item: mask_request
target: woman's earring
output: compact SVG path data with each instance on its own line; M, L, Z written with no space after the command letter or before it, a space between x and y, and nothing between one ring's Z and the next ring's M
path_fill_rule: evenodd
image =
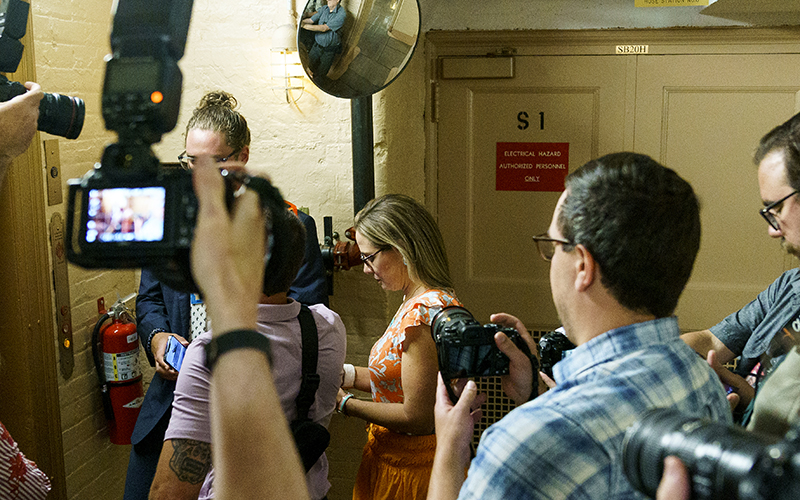
M403 258L403 260L404 266L408 267L407 266L407 262L405 258Z

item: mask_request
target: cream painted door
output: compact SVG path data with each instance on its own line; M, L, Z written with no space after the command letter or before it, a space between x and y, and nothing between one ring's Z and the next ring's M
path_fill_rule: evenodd
M493 312L505 311L519 316L531 330L559 325L550 296L548 265L538 257L530 236L546 231L559 192L497 190L498 143L568 143L570 172L595 156L626 149L648 154L687 177L698 193L702 204L703 240L693 274L677 310L682 329L689 330L710 327L755 297L784 270L796 264L783 254L777 242L767 237L765 223L756 212L761 206L752 154L761 135L799 110L800 70L800 46L794 41L775 41L763 36L750 43L747 29L729 36L724 43L702 45L707 32L668 34L653 31L649 55L608 55L601 35L590 35L585 49L580 47L580 35L562 51L590 55L558 55L552 44L518 45L513 78L495 79L481 73L480 57L475 59L476 73L484 78L447 78L438 70L434 91L435 174L429 178L439 222L445 239L457 294L481 323ZM462 57L470 43L460 38L453 42L455 56L442 56L442 46L438 46L440 62L448 57ZM521 130L518 115L526 111L529 126ZM476 35L478 42L488 46L485 35ZM544 127L537 121L543 115Z
M652 156L675 170L692 184L701 200L702 242L693 273L676 311L682 328L688 330L708 328L753 299L786 269L797 264L780 249L778 242L767 237L767 224L756 212L762 206L757 183L757 170L752 161L752 155L761 136L800 110L800 55L795 54L638 55L634 150Z
M626 113L633 113L634 56L577 56L531 57L514 57L514 77L505 79L440 79L437 92L438 133L438 219L446 244L457 295L479 321L487 323L490 313L503 311L517 315L531 328L554 328L559 322L550 296L549 265L540 258L531 237L547 230L552 213L563 186L541 191L522 191L498 189L498 183L506 173L504 151L535 149L541 145L558 143L559 159L572 171L599 154L622 149L625 145L624 128ZM524 179L551 176L555 170L515 169L526 173L512 188L539 189ZM458 59L462 74L470 74L470 64L475 64L475 74L480 74L483 60ZM551 157L543 156L530 161L549 163Z

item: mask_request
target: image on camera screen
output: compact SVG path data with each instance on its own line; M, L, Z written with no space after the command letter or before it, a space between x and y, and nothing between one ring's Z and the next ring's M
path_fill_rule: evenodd
M485 345L470 345L459 347L452 346L447 350L448 365L450 373L453 377L481 377L498 375L503 372L502 364L492 349L492 345L487 344Z
M103 243L124 242L144 242L161 241L164 237L164 212L166 192L165 187L150 187L93 189L89 191L86 230L86 243L99 242Z

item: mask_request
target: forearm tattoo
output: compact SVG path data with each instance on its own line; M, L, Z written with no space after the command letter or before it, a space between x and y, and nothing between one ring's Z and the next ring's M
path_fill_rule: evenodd
M176 475L181 482L187 482L194 485L202 483L211 468L211 444L200 441L187 439L173 439L171 441L173 448L173 453L169 463L171 469Z

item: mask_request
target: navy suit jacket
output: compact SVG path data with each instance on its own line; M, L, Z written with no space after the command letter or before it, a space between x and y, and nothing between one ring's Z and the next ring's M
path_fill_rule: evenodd
M141 342L151 366L155 366L153 354L147 347L147 340L153 329L160 328L167 332L172 332L190 341L190 299L189 294L177 291L158 281L148 269L142 269L139 292L136 300L137 330ZM307 235L304 262L292 284L288 295L299 302L309 305L322 303L328 306L327 284L326 275L313 218L302 212L297 213L306 228ZM156 372L146 394L132 436L132 443L136 444L143 440L152 430L172 404L175 386L175 381L168 381L162 378Z

